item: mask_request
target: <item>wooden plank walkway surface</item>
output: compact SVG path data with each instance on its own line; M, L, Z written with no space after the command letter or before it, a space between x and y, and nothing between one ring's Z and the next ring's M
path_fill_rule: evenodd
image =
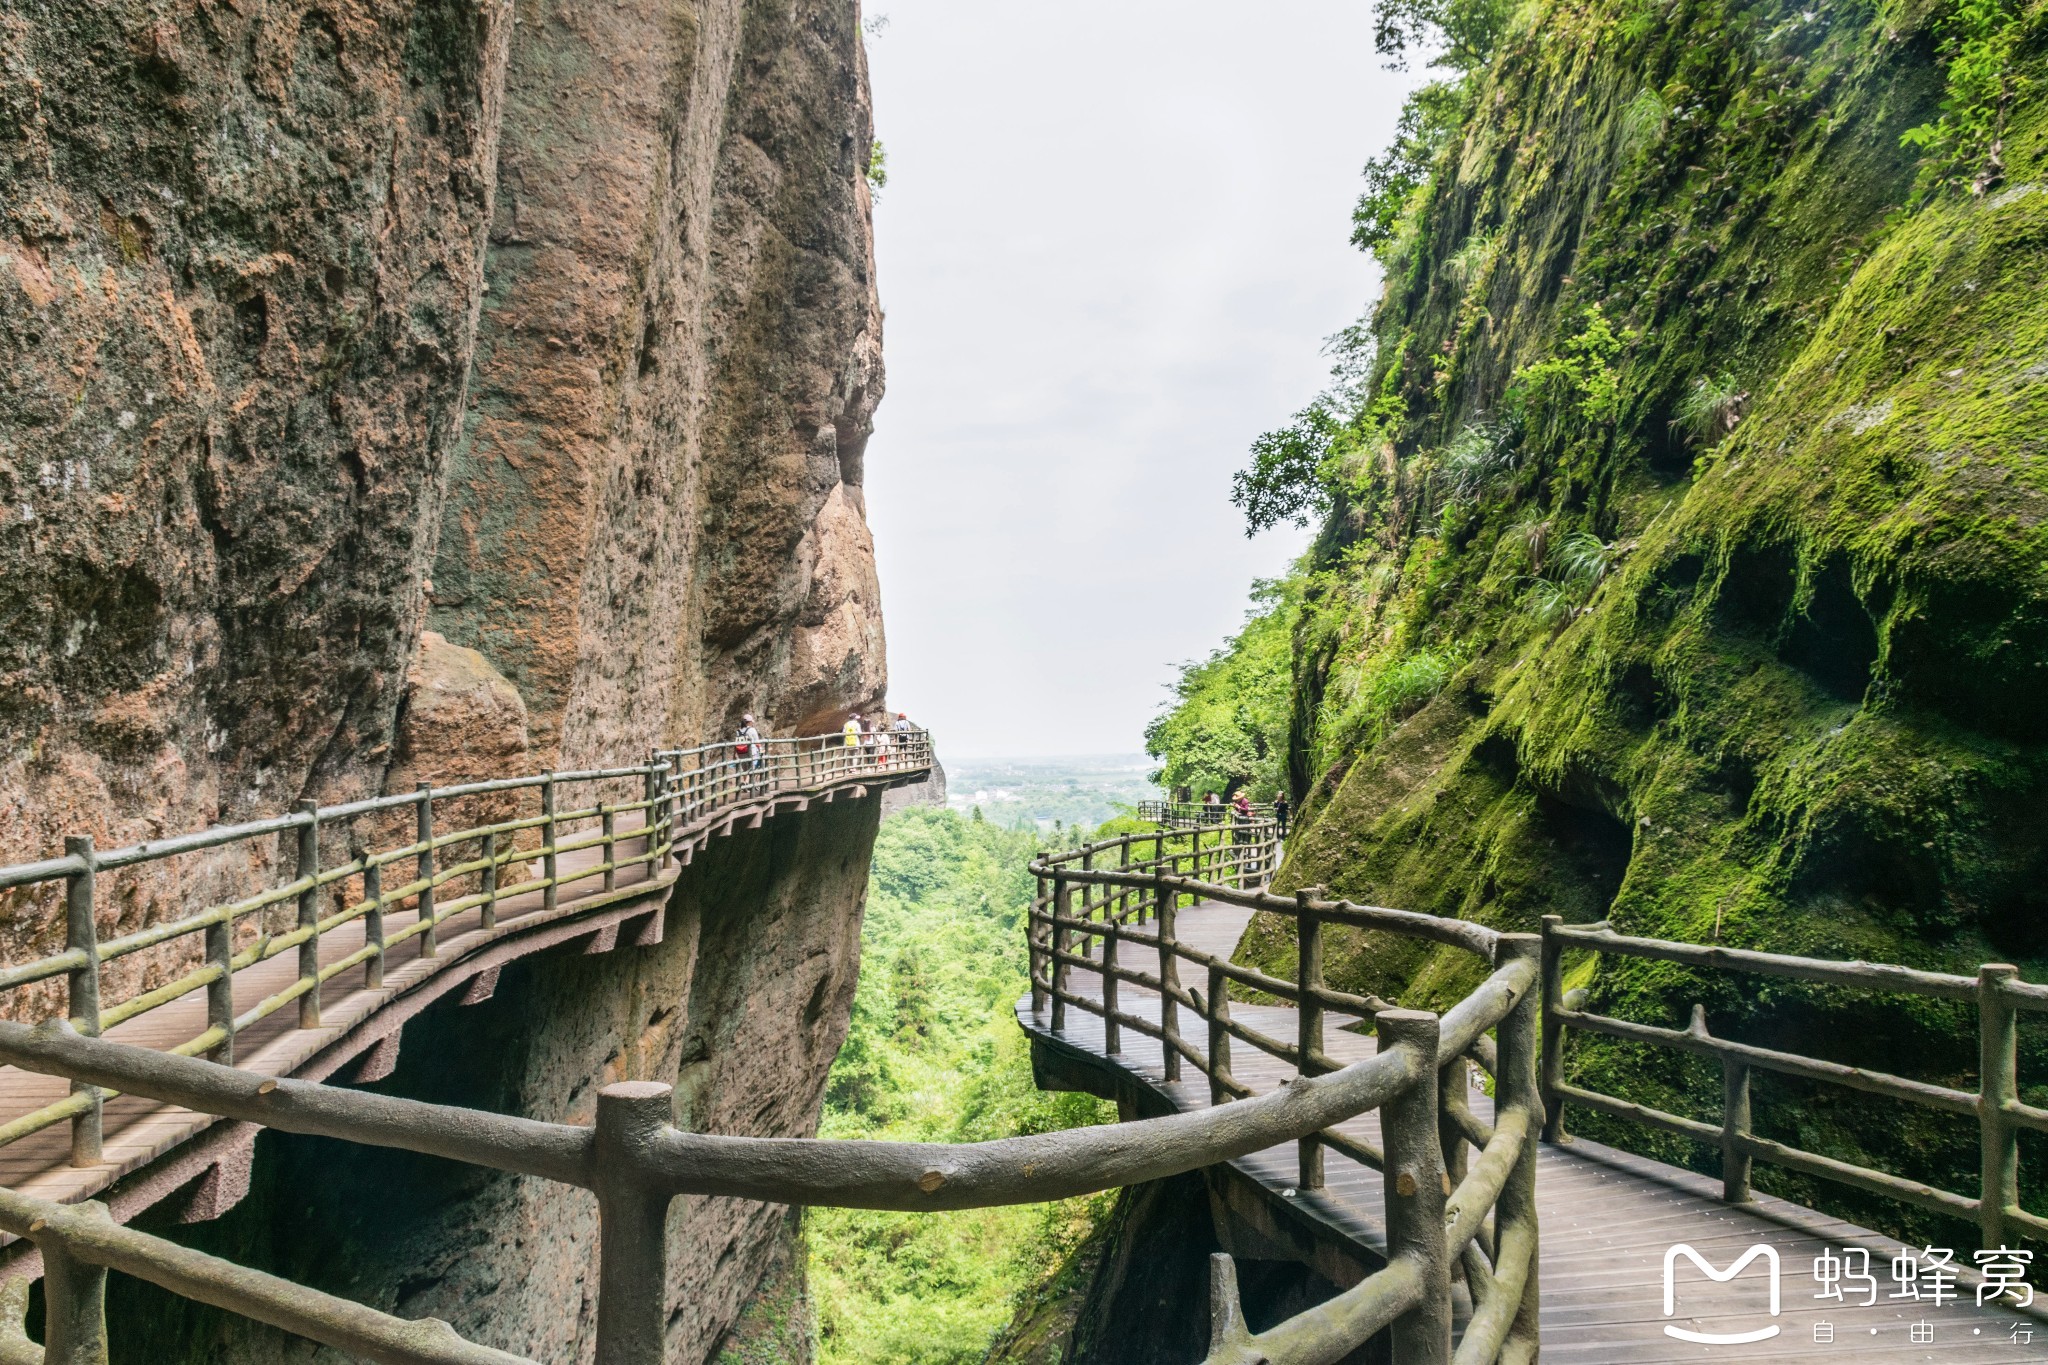
M1538 1146L1542 1355L1551 1365L1663 1365L1667 1362L1782 1360L1969 1365L2048 1360L2048 1300L2024 1311L1974 1303L1975 1272L1959 1275L1953 1302L1895 1300L1891 1266L1901 1244L1873 1232L1766 1195L1741 1206L1720 1202L1718 1181L1576 1138L1563 1145ZM1382 1261L1386 1244L1380 1174L1331 1149L1325 1151L1326 1185L1321 1191L1298 1191L1296 1152L1291 1143L1231 1163L1266 1195L1312 1217L1329 1235ZM1180 1111L1208 1106L1208 1079L1184 1063L1180 1082L1165 1082L1159 1042L1125 1029L1121 1053L1106 1055L1102 1019L1070 1005L1064 1030L1052 1031L1049 1011L1034 1015L1028 995L1017 1007L1018 1020L1033 1040L1084 1056L1142 1084ZM1178 911L1176 934L1189 947L1230 957L1251 917L1250 910L1207 903ZM1768 1253L1725 1282L1714 1282L1681 1253L1674 1264L1675 1314L1664 1315L1665 1256L1676 1245L1687 1246L1722 1271L1756 1246L1777 1255L1780 1313L1770 1315ZM1816 1257L1868 1254L1873 1287L1855 1286L1840 1299L1817 1299ZM1293 1068L1239 1040L1233 1046L1232 1072L1261 1094L1293 1078ZM1294 1008L1232 1002L1231 1017L1276 1039L1296 1035ZM1346 1064L1374 1055L1377 1044L1334 1013L1328 1016L1327 1051ZM1118 993L1122 1011L1157 1022L1159 995L1124 981ZM1723 1336L1778 1328L1763 1341L1708 1345L1676 1338L1666 1328ZM1100 999L1100 977L1075 967L1068 983L1074 993ZM1367 1114L1338 1127L1379 1144L1377 1117ZM1473 1110L1490 1118L1490 1103L1475 1092ZM1972 1248L1956 1247L1956 1260L1968 1267Z

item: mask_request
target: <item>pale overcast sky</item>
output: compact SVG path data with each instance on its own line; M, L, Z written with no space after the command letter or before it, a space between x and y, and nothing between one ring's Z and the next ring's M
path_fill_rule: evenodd
M1362 163L1390 141L1400 102L1419 75L1385 71L1371 47L1370 0L1050 0L1015 6L957 0L868 0L868 16L888 19L869 44L878 121L891 176L876 213L889 385L867 461L868 505L880 562L894 704L936 731L943 754L957 757L1135 752L1179 662L1205 655L1241 622L1251 579L1278 574L1307 541L1292 527L1248 541L1228 491L1252 439L1307 403L1328 377L1320 341L1356 318L1378 283L1372 264L1346 241Z

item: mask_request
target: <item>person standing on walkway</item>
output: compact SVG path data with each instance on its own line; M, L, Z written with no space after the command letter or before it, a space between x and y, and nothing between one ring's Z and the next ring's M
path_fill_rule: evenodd
M852 712L848 717L842 729L843 763L850 767L858 763L858 755L857 751L861 741L861 722L858 712Z
M1284 839L1287 833L1290 805L1286 794L1283 792L1275 797L1273 804L1273 816L1276 827L1276 837Z
M751 788L759 784L764 763L763 739L752 714L744 714L735 738L734 751L744 778L745 785Z

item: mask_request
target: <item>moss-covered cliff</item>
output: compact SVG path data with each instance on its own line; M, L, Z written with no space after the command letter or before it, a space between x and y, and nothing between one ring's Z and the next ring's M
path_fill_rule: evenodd
M1640 934L1969 970L1985 959L2048 967L2048 292L2048 6L2016 3L1852 3L1814 9L1773 0L1534 0L1454 54L1465 69L1412 105L1402 145L1373 166L1357 229L1386 266L1386 292L1370 322L1341 340L1340 387L1260 448L1240 495L1256 518L1319 510L1323 531L1298 575L1290 755L1303 815L1282 881L1526 931L1548 912ZM1960 1016L1608 961L1571 967L1602 1009L1669 1024L1702 1000L1717 1031L1937 1076L1966 1077L1976 1061ZM1975 1131L1870 1114L1840 1094L1758 1106L1769 1135L1971 1189ZM1351 937L1332 956L1338 977L1421 1006L1454 998L1474 971L1448 954ZM1676 1062L1588 1044L1573 1065L1604 1087L1688 1113L1714 1113L1719 1092ZM1276 925L1255 924L1248 949L1270 965L1291 960ZM1836 1207L1895 1224L1894 1212L1826 1194Z

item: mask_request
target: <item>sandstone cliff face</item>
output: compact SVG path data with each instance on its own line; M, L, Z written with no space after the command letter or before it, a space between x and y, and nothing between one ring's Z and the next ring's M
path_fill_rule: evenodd
M864 166L872 134L854 0L581 6L495 0L191 1L155 6L120 0L0 10L0 406L0 858L45 856L70 832L117 844L412 781L623 758L720 734L746 708L783 732L882 693L882 633L859 468L882 378ZM486 710L464 721L447 694L416 699L446 725L404 721L426 624L503 676L531 730L481 751L441 736L492 728L508 705L496 686L469 692ZM41 906L0 904L0 947L13 952L48 924ZM109 912L151 919L185 885L141 880Z
M872 137L856 0L716 0L569 5L549 0L9 0L0 6L0 743L0 860L44 857L77 832L112 845L372 792L543 768L636 760L651 747L723 737L748 708L781 735L880 703L884 648L860 464L883 377L864 170ZM413 1025L416 1093L552 1117L586 1113L597 1085L621 1075L682 1079L682 1120L735 1133L807 1132L847 1014L873 815L855 807L783 836L778 866L687 872L666 946L510 972L454 1071L425 1061L446 1038ZM593 1214L570 1194L436 1168L417 1206L367 1196L319 1143L323 1175L300 1170L288 1144L258 1166L259 1196L219 1234L238 1256L409 1312L441 1312L491 1342L561 1360L587 1349ZM677 1359L702 1359L755 1283L784 1226L779 1211L713 1203L678 1210ZM103 935L241 894L272 853L241 847L114 879L101 892ZM295 1347L168 1307L161 1322L193 1334L160 1350L129 1334L134 1359L281 1358ZM55 947L55 899L0 895L0 958ZM309 1193L320 1226L375 1246L352 1268L305 1244ZM357 1150L338 1163L370 1183L390 1169Z

